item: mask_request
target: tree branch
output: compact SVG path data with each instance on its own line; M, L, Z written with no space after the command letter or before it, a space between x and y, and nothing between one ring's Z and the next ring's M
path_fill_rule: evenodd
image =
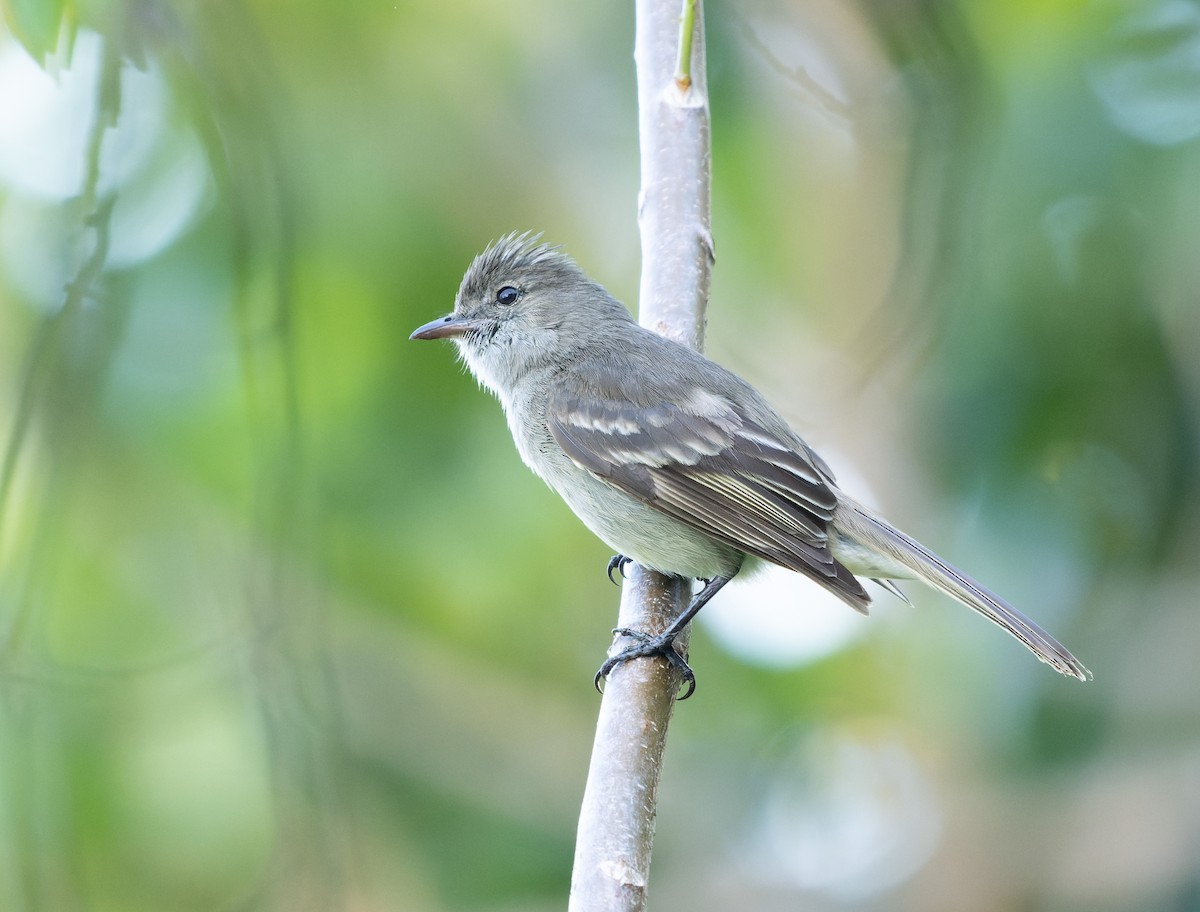
M710 225L710 135L704 57L703 9L700 0L636 0L635 64L637 69L642 182L639 199L643 267L640 290L640 323L698 350L702 345L713 252ZM678 672L663 659L630 661L614 670L605 687L579 824L569 909L573 912L639 912L644 909L657 805L657 793L667 729L681 681ZM662 631L685 608L691 593L690 581L667 577L635 567L623 589L618 626L650 631ZM676 641L686 650L686 634Z

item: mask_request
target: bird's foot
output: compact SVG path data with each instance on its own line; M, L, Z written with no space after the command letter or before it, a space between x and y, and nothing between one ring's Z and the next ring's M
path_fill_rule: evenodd
M626 567L630 564L634 562L632 558L627 557L621 554L615 554L609 561L607 565L607 574L610 581L619 586L618 581L613 577L614 571L618 572L622 578L626 578L625 573Z
M675 639L677 634L669 632L657 635L653 635L627 628L615 628L613 634L629 637L635 641L607 659L601 666L594 677L594 684L598 692L604 693L602 683L616 667L634 658L656 656L662 656L679 671L687 690L677 699L684 700L693 695L696 685L695 675L685 659L675 648Z

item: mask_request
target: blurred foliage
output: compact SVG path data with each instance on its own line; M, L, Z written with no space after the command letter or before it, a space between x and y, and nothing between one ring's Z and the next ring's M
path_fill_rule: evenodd
M446 346L408 344L410 329L449 308L463 267L488 240L512 229L542 228L625 301L635 297L637 157L631 9L534 3L360 4L134 0L5 0L0 67L0 909L561 909L596 706L589 679L605 648L618 597L602 576L607 552L517 460L498 407L457 368ZM692 648L701 688L677 713L662 793L651 901L656 909L1195 910L1200 887L1197 435L1200 398L1200 7L1189 0L755 2L708 8L717 253L707 350L766 390L844 477L898 522L1041 619L1094 669L1090 686L1059 679L990 627L921 591L910 607L882 595L871 621L848 620L809 591L754 607L847 631L783 660L702 624Z

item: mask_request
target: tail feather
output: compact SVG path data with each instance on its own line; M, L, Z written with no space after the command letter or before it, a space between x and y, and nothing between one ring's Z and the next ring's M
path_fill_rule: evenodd
M1041 660L1059 672L1083 680L1091 680L1092 673L1053 637L1007 602L949 564L927 548L848 498L842 498L833 523L838 537L850 540L844 550L858 558L866 550L883 559L872 566L870 575L878 574L880 567L900 565L895 569L906 568L912 575L981 614L1023 643ZM848 565L851 570L855 569L852 561ZM841 560L836 547L833 552Z

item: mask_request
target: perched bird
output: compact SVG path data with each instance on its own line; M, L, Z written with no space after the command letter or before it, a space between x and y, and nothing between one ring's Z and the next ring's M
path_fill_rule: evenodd
M888 579L918 579L958 600L1010 633L1058 672L1087 681L1092 675L1065 647L1008 603L845 494L827 465L747 382L693 350L639 326L626 308L557 248L539 241L540 235L510 233L475 258L461 282L452 313L417 328L411 339L453 339L467 368L501 401L515 443L524 463L553 488L592 531L616 551L609 572L629 561L662 573L706 582L679 619L659 635L623 630L636 641L603 663L596 684L622 661L659 653L681 669L691 694L695 677L674 646L675 637L720 588L754 562L766 561L806 575L864 613L871 599L857 577L871 578L898 592Z

